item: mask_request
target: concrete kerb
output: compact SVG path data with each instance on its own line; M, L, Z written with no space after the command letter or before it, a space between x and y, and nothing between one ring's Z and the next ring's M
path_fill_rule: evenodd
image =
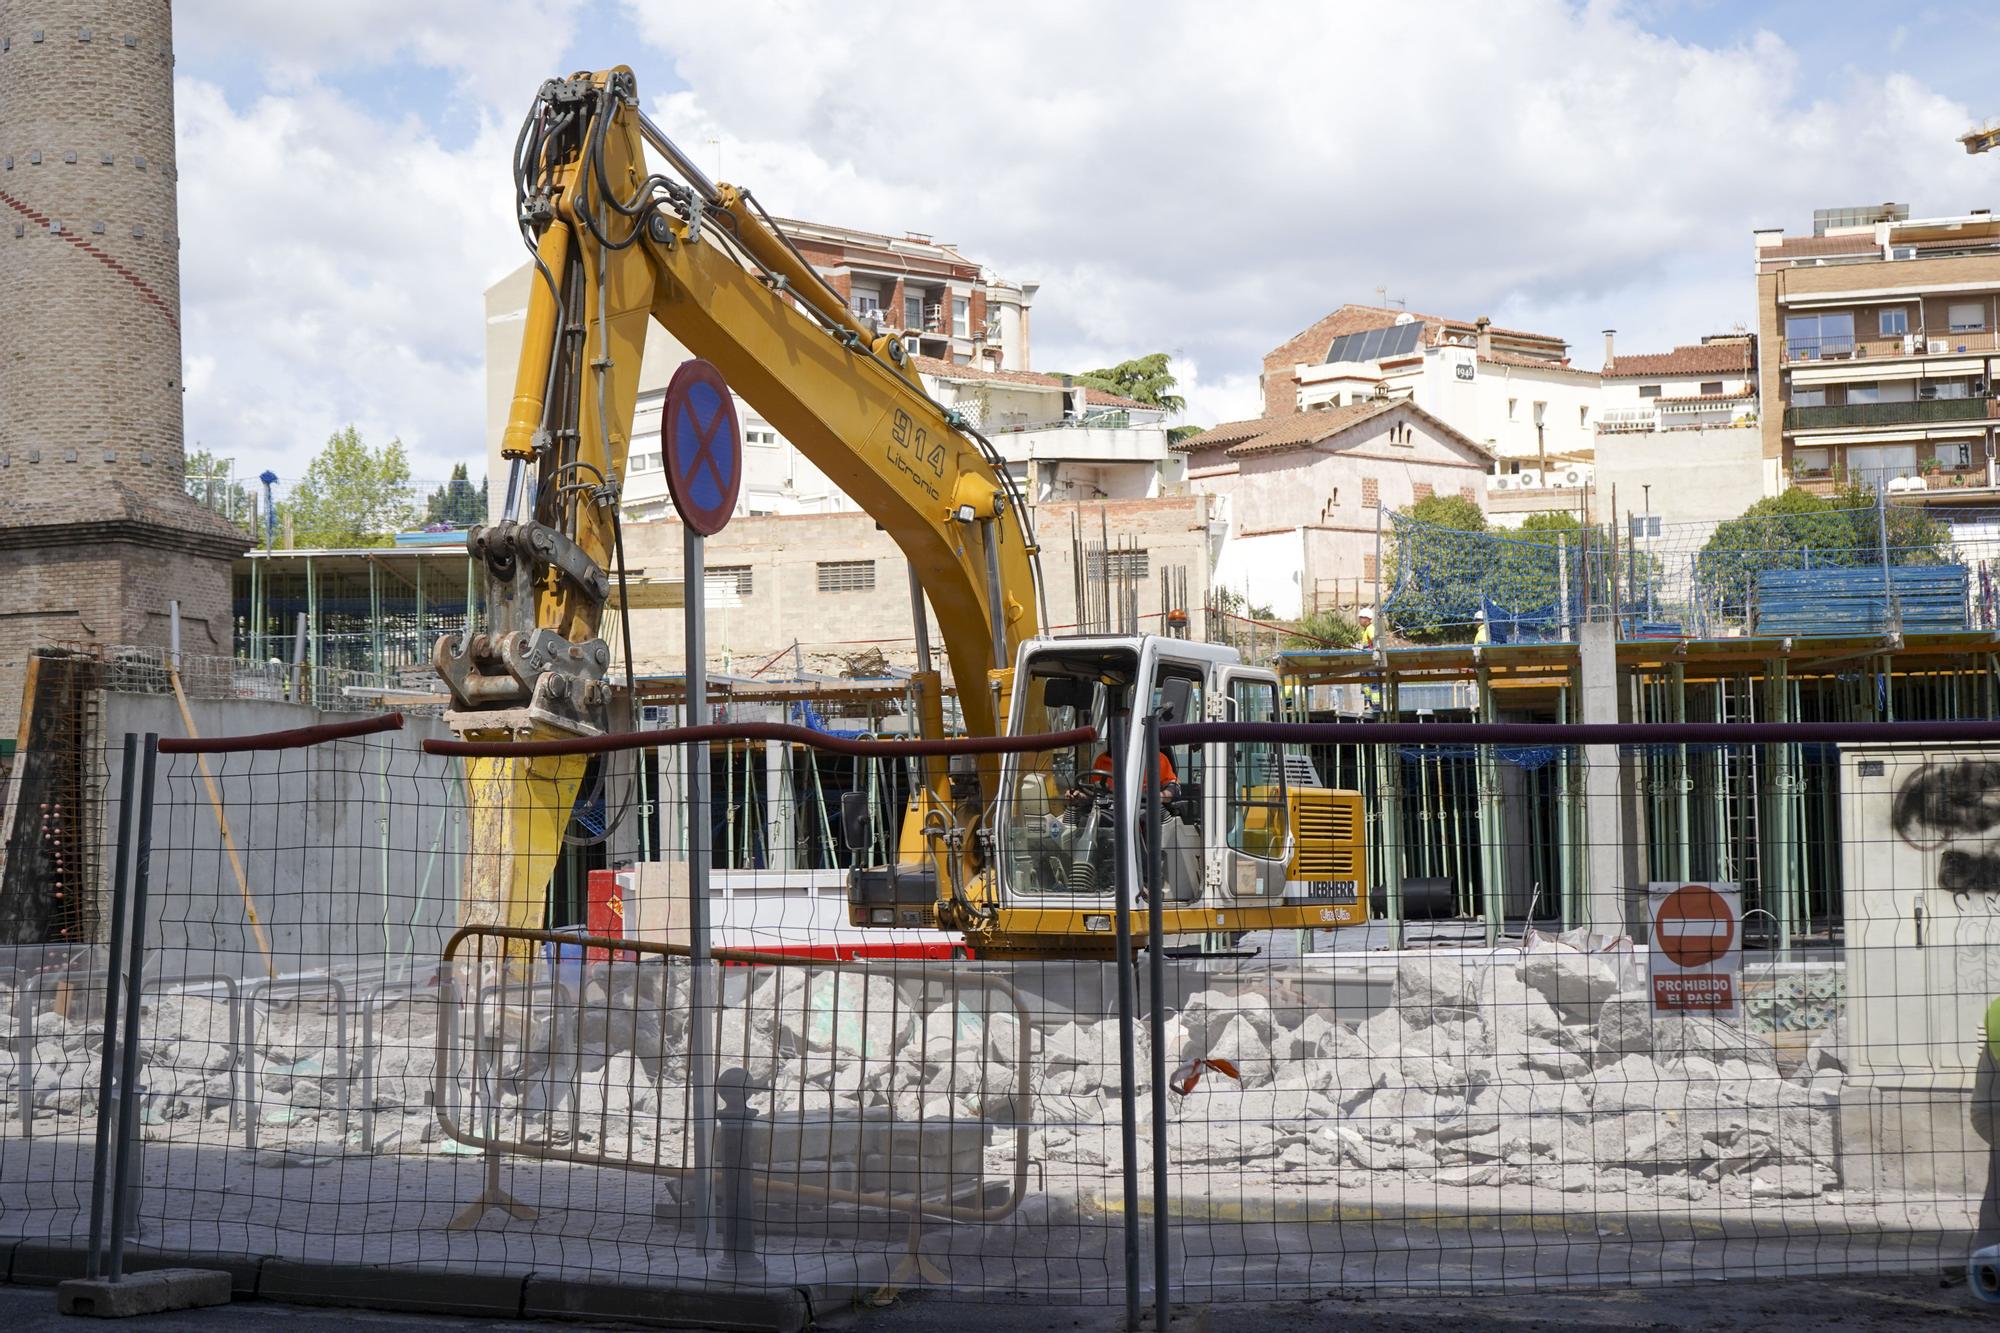
M525 1283L522 1316L573 1319L608 1319L663 1327L740 1330L746 1333L800 1333L812 1323L812 1305L804 1289L786 1287L733 1289L722 1285L684 1289L641 1287L570 1281L529 1275Z
M1506 1204L1430 1197L1388 1203L1311 1199L1275 1199L1267 1195L1217 1196L1175 1196L1168 1201L1168 1216L1176 1223L1238 1227L1249 1225L1399 1224L1417 1228L1494 1232L1522 1231L1624 1241L1747 1240L1795 1240L1811 1232L1811 1223L1796 1216L1759 1217L1746 1208L1666 1212L1649 1207L1578 1209L1575 1195L1549 1190ZM1929 1243L1970 1229L1957 1228L1938 1220L1934 1225L1880 1221L1867 1226L1844 1208L1826 1219L1826 1231L1852 1240L1868 1236ZM1123 1202L1115 1196L1091 1199L1091 1209L1105 1216L1123 1216ZM1154 1200L1144 1196L1136 1203L1141 1217L1154 1216Z
M509 1276L353 1265L303 1263L260 1256L151 1252L128 1255L128 1273L197 1269L226 1272L235 1298L292 1304L456 1314L492 1318L600 1318L658 1326L742 1330L748 1333L799 1333L813 1322L811 1293L798 1287L734 1288L721 1284L685 1288L636 1286L558 1279L533 1273ZM55 1287L82 1279L87 1257L84 1249L41 1245L22 1241L4 1241L4 1273L13 1285Z
M526 1277L442 1272L435 1270L393 1269L364 1265L321 1264L272 1259L263 1263L257 1291L258 1298L286 1303L446 1313L511 1319L521 1316Z

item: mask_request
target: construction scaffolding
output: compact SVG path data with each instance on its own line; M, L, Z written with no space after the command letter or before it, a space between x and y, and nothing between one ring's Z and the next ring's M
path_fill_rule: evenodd
M1452 745L1367 745L1366 724L1383 721L1582 722L1584 654L1575 643L1512 643L1283 653L1280 658L1292 718L1355 722L1356 744L1316 746L1312 756L1325 782L1364 791L1378 919L1459 921L1492 939L1528 926L1575 925L1588 884L1582 762L1575 748L1497 747L1479 754ZM1627 886L1650 879L1705 879L1741 883L1753 947L1837 942L1844 930L1837 750L1829 746L1791 745L1755 751L1695 746L1629 746L1620 751L1619 813L1635 852L1622 872ZM1949 633L1808 638L1626 639L1617 643L1618 720L1637 723L1870 722L1988 719L2000 708L2000 636L1987 630Z
M477 622L479 597L475 566L460 542L449 545L336 550L257 550L240 557L235 568L235 636L240 652L255 662L279 661L393 677L421 676L426 689L432 686L431 654L437 639L447 633L472 632Z

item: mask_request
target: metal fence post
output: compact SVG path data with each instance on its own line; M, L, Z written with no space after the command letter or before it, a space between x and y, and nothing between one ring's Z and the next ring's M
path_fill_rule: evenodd
M85 1275L91 1279L100 1276L104 1217L103 1212L110 1139L120 997L120 962L125 940L125 924L133 834L134 794L139 769L140 735L128 732L124 739L105 992L96 1128L91 1181L91 1210Z
M125 1196L133 1187L130 1172L137 1127L136 1089L146 924L146 911L159 735L151 732L144 736L138 818L131 886L131 919L121 1075L118 1090L118 1136L112 1180L112 1210L107 1278L115 1283L122 1278L123 1252L132 1211Z
M1123 1187L1126 1328L1136 1330L1140 1316L1140 1250L1135 1078L1136 1074L1135 1029L1136 994L1131 913L1133 870L1133 827L1125 806L1131 778L1126 750L1127 713L1114 705L1107 716L1108 747L1113 760L1114 892L1120 1079L1121 1168Z
M720 1104L717 1113L720 1140L722 1268L737 1281L762 1277L764 1269L755 1245L753 1192L749 1160L750 1128L757 1114L748 1101L751 1090L747 1072L738 1066L721 1071L715 1085Z
M1158 767L1160 715L1156 710L1145 717L1144 736L1146 810L1145 881L1148 907L1147 938L1150 998L1149 1025L1149 1064L1152 1131L1154 1278L1157 1329L1164 1333L1170 1322L1167 1102L1165 1037L1166 975L1164 948L1162 849L1162 796Z

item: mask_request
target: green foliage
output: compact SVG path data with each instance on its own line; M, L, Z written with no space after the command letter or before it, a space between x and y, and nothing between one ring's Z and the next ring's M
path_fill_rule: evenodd
M1573 602L1578 595L1584 527L1573 514L1555 511L1529 515L1518 530L1490 530L1476 503L1456 495L1427 497L1399 513L1387 576L1393 590L1383 610L1400 635L1419 643L1466 643L1476 637L1484 612L1509 625L1516 619L1553 628L1566 590Z
M1742 515L1719 525L1696 557L1696 580L1705 596L1720 607L1734 609L1747 605L1759 571L1776 569L1847 568L1880 564L1883 540L1885 526L1890 565L1932 565L1950 560L1948 527L1924 510L1897 506L1878 514L1876 496L1862 488L1849 488L1827 497L1794 488L1752 504Z
M1206 428L1198 426L1175 426L1168 429L1168 443L1170 447L1203 432Z
M1417 501L1398 513L1395 535L1387 552L1387 582L1393 593L1384 609L1392 625L1402 636L1420 644L1470 641L1480 605L1481 571L1485 562L1480 537L1486 530L1485 516L1476 503L1457 495L1434 495Z
M292 543L299 549L390 546L395 533L415 527L419 513L406 493L411 471L401 440L393 440L379 449L370 449L351 425L333 434L280 509L291 522Z
M1077 383L1155 406L1171 415L1185 410L1185 399L1171 392L1178 384L1170 370L1168 354L1162 352L1131 359L1114 366L1080 373L1073 377Z
M476 490L470 483L467 464L455 464L448 483L431 493L426 502L425 526L445 525L456 528L466 528L486 521L488 496L487 483L484 477Z
M1361 641L1362 631L1359 623L1349 612L1327 607L1296 621L1284 642L1284 647L1300 649L1329 649L1353 647Z

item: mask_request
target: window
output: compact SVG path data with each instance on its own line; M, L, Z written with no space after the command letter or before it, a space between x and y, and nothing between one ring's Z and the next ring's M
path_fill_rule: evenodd
M1588 424L1588 405L1579 406L1579 428L1586 428Z
M1941 466L1951 468L1962 468L1969 467L1971 462L1970 445L1966 443L1937 445L1935 449L1935 456Z
M1639 396L1643 399L1660 397L1662 393L1662 385L1641 385L1638 390Z
M1533 405L1533 423L1539 427L1543 425L1547 406L1546 401L1536 401Z
M1699 393L1704 396L1718 396L1722 394L1724 386L1722 381L1706 381L1701 383Z
M1517 413L1518 399L1510 398L1507 401L1507 415L1509 420L1515 420Z
M1817 407L1826 405L1826 391L1824 386L1801 386L1793 389L1790 400L1791 405L1797 407Z
M711 596L719 595L740 597L749 597L753 591L753 568L747 565L734 566L716 566L705 569L704 585L706 593Z
M956 336L970 337L969 298L953 297L953 331Z
M817 590L822 592L874 591L876 585L874 560L826 561L817 562Z
M1880 310L1878 314L1878 333L1884 337L1901 337L1908 333L1907 309L1900 307L1891 307Z
M1985 328L1984 306L1980 303L1953 303L1948 308L1948 324L1951 332L1967 332L1980 331Z
M1881 401L1879 385L1871 382L1848 384L1846 398L1849 405L1876 403Z
M864 317L880 312L880 303L879 294L871 291L855 291L852 300L854 314Z
M766 429L745 429L744 436L746 445L769 447L775 447L778 443L778 436L774 430Z
M921 295L906 295L904 301L904 327L911 329L921 329L923 325L923 303Z
M1263 861L1282 860L1288 843L1286 798L1282 746L1271 742L1233 743L1229 748L1229 785L1227 843L1232 849ZM1270 681L1237 679L1230 684L1231 720L1242 722L1274 722L1278 720L1276 684Z
M1642 515L1631 515L1629 523L1631 537L1636 540L1651 537L1661 536L1662 520L1660 515Z
M1813 359L1825 356L1847 356L1853 352L1854 327L1852 313L1831 313L1788 317L1786 321L1787 359Z
M1808 474L1823 474L1829 469L1829 450L1822 448L1795 450L1793 456L1793 467L1796 472Z
M1150 565L1148 550L1115 549L1110 551L1093 550L1086 553L1086 575L1091 579L1139 580L1148 576Z

